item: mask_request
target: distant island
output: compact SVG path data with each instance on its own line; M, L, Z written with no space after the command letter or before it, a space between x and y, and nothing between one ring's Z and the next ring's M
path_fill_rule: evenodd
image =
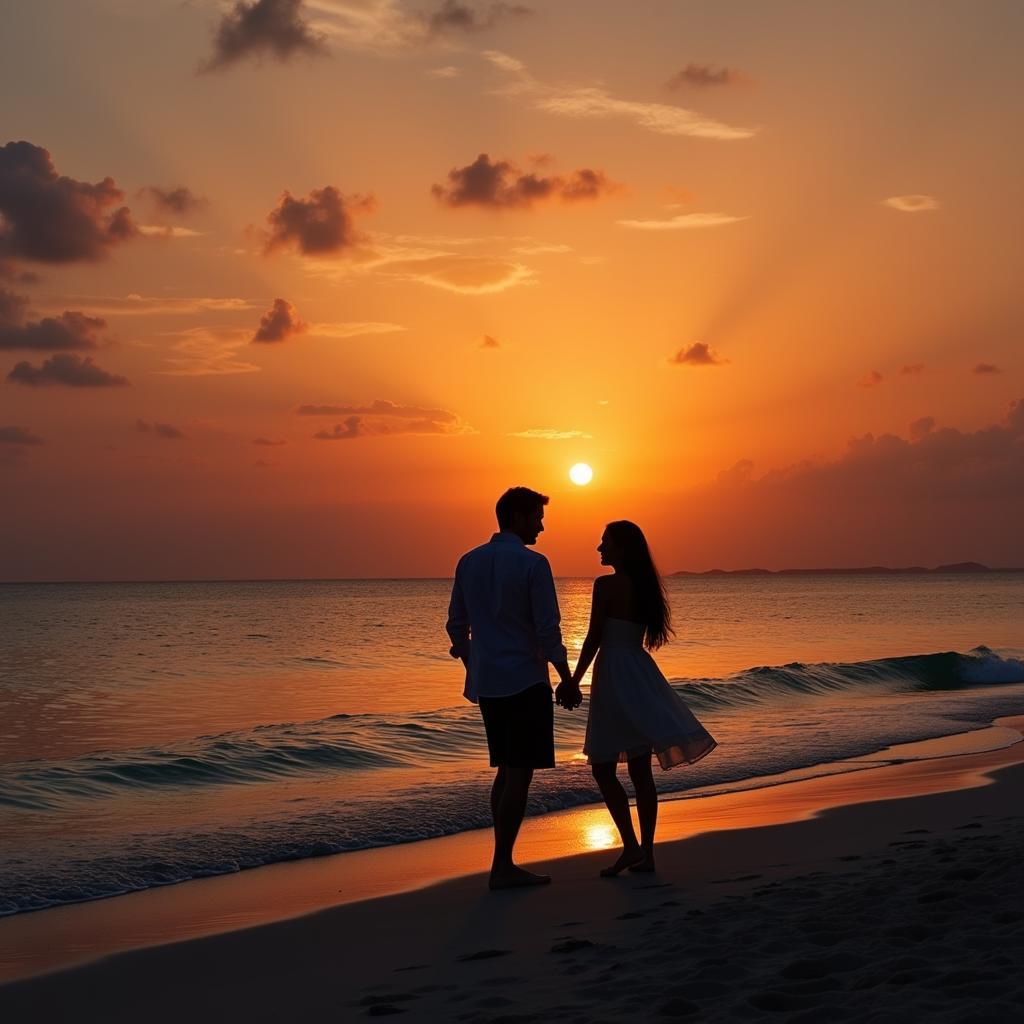
M689 576L724 576L811 575L892 575L915 574L971 574L994 573L1023 573L1024 568L992 568L977 562L962 562L930 568L918 566L899 568L876 566L844 568L791 568L776 570L753 568L734 570L713 569L702 572L696 572L683 570L671 573L672 577Z

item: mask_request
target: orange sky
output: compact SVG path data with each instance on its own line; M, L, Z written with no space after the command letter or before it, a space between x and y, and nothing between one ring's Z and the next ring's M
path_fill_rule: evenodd
M463 0L248 0L239 6L204 0L42 0L13 7L0 40L0 425L0 580L447 575L459 552L491 532L493 501L507 485L527 484L552 495L542 546L560 575L597 572L593 548L607 519L630 517L646 528L663 569L939 563L966 559L1024 565L1024 420L1019 279L1022 257L1020 4L537 2L520 7ZM594 483L578 489L566 477L577 460L594 466Z

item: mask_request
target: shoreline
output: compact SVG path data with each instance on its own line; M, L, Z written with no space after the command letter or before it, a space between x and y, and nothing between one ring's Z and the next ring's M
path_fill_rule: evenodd
M121 960L116 954L163 956L180 947L250 935L273 927L298 926L327 915L369 907L383 901L423 899L447 885L463 886L478 897L490 848L490 831L480 830L419 842L272 865L237 873L0 919L0 982L13 982L54 971L72 975ZM890 748L871 757L851 759L860 767L846 770L792 781L766 781L765 786L661 801L658 854L674 857L696 836L723 838L744 829L757 837L763 829L816 819L825 812L875 802L951 793L988 784L991 773L1007 766L1024 764L1024 715L998 719L988 728ZM527 819L518 849L522 863L556 862L556 872L579 874L582 864L606 860L613 836L605 808L598 803ZM26 983L46 986L46 976Z

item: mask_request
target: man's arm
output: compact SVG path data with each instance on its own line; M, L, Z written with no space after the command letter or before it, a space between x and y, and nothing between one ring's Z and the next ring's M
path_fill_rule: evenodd
M547 661L553 664L562 682L567 682L571 680L566 651L562 639L560 627L560 615L553 578L549 563L542 556L533 567L530 577L530 591L531 611L535 632Z
M450 655L454 658L461 658L464 663L468 663L471 642L470 621L457 568L450 601L446 629L451 642Z

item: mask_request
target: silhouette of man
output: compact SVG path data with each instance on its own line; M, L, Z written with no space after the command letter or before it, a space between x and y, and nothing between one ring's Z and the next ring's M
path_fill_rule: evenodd
M543 530L544 507L550 499L525 487L512 487L501 496L495 508L499 530L490 541L464 554L457 565L446 628L452 643L451 656L462 659L466 667L465 698L479 705L486 733L491 765L497 769L490 800L494 827L494 853L488 887L497 889L549 883L551 878L516 866L512 851L524 816L534 769L554 768L553 709L548 663L553 663L561 681L556 692L558 702L569 709L578 705L578 693L572 682L560 629L560 617L551 569L545 556L529 549Z

